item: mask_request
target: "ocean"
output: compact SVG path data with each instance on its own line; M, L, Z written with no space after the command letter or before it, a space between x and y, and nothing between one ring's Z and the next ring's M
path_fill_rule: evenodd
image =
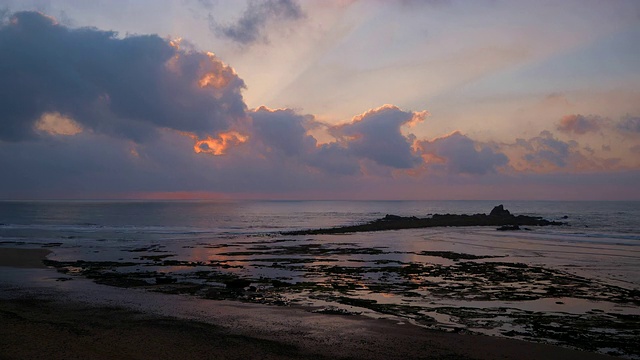
M0 203L0 247L43 247L51 250L49 266L57 268L60 282L86 277L101 284L218 300L248 301L281 306L307 307L310 311L347 316L355 314L387 318L445 331L459 331L540 341L638 359L640 352L633 346L640 337L640 202L487 201L21 201ZM435 214L464 214L487 213L499 203L514 214L536 216L567 223L561 226L531 227L517 231L498 231L493 227L450 227L327 235L281 235L285 231L353 225L390 215L426 217ZM581 336L565 336L579 330Z

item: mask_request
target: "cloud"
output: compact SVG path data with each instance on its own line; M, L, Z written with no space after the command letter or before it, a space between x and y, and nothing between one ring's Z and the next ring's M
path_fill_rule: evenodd
M51 135L75 135L82 132L82 128L73 120L58 113L46 113L41 116L41 118L36 122L35 127L36 129L47 133Z
M640 117L636 116L637 117L627 115L621 119L621 121L617 125L617 129L622 132L629 133L640 133Z
M196 0L196 2L202 6L204 8L208 10L210 10L212 9L214 5L214 1L210 0Z
M409 126L425 119L428 114L427 112L410 112L402 111L397 106L385 105L376 109L372 109L354 118L351 123L344 124L331 127L329 131L347 151L355 156L371 160L378 164L399 169L406 169L416 167L421 161L420 156L412 149L415 136L404 136L401 131L402 126Z
M452 134L429 141L421 141L418 143L428 168L435 169L443 169L450 174L466 174L479 175L496 172L499 167L504 166L508 163L508 159L506 155L491 148L487 145L480 144L457 131Z
M308 133L308 130L320 125L312 115L301 115L291 109L272 109L262 106L249 112L252 119L252 126L250 132L251 141L250 146L253 157L276 163L295 163L300 166L315 169L316 172L344 175L353 175L360 172L359 158L350 153L348 147L336 143L332 143L319 145L316 139Z
M4 24L10 13L8 8L6 7L1 7L0 10L0 24Z
M501 144L500 148L509 155L510 165L516 172L529 172L546 173L563 171L568 172L608 171L625 169L629 168L617 157L601 157L596 154L596 150L588 145L582 145L573 140L565 141L559 139L550 132L545 130L537 136L527 139L519 138L512 144ZM611 152L606 146L601 148L603 152Z
M390 104L368 111L353 118L352 122L330 126L318 123L312 115L301 115L291 109L270 109L263 106L249 112L252 122L248 134L249 140L245 147L257 158L262 158L266 161L287 162L294 162L302 166L324 173L344 175L353 175L362 173L367 164L389 169L409 169L419 166L422 161L419 155L412 148L415 137L411 135L402 135L401 128L422 120L427 116L427 112L406 112ZM321 144L309 134L309 130L323 125L334 138L332 142Z
M245 85L232 69L224 64L214 54L181 50L176 43L154 35L118 37L117 33L89 28L72 29L59 24L54 19L36 12L17 12L0 29L0 101L0 118L4 120L0 132L0 141L20 141L38 137L37 123L45 114L56 114L85 130L140 142L154 135L158 129L165 128L204 136L226 130L245 117L246 108L241 93Z
M557 127L558 130L565 133L572 133L581 135L590 132L595 132L600 130L603 121L600 117L596 116L585 116L577 114L573 115L568 115L563 117L560 121Z
M0 167L0 198L95 197L116 197L120 194L213 192L243 196L283 197L410 198L417 196L472 196L477 189L499 193L494 184L519 184L522 179L554 179L553 174L583 169L590 171L620 167L616 159L596 159L600 146L560 140L550 132L504 144L484 143L458 132L432 139L417 139L411 126L426 119L427 112L406 111L390 104L371 109L342 124L323 124L314 116L291 109L271 109L265 106L248 110L241 93L245 84L235 71L211 53L201 52L186 41L164 39L154 35L126 35L90 28L70 28L45 15L33 12L11 14L0 26ZM638 133L639 119L627 115L618 123L596 123L602 130ZM560 131L574 133L594 131L593 118L585 117L586 125L575 114ZM267 14L267 20L256 27L261 35L266 23L279 17ZM625 151L638 152L636 142L624 143ZM249 7L257 8L277 2L252 2ZM620 156L617 144L612 144L611 155ZM638 180L636 171L627 178Z
M525 150L524 158L532 167L540 168L550 164L555 167L561 168L567 166L567 161L571 153L572 149L576 148L578 144L574 141L565 142L557 139L548 131L542 131L539 136L531 138L527 140L523 139L517 139L515 144Z
M266 42L267 38L264 32L268 24L273 23L297 20L306 17L297 1L293 0L252 0L236 23L225 25L218 24L213 17L209 16L209 25L211 30L215 33L219 35L243 45L248 45L258 42Z
M308 135L304 123L313 121L313 117L300 115L289 109L283 109L273 110L263 106L259 108L251 111L250 115L253 120L254 136L254 141L260 141L263 147L263 150L269 152L276 151L288 156L303 156L316 150L316 140L312 136Z

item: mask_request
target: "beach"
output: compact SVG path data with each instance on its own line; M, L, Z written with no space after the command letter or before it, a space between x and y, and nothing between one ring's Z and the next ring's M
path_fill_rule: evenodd
M478 335L468 335L433 331L409 324L357 316L344 316L313 313L299 308L288 308L210 300L207 308L214 309L196 321L187 309L202 309L197 300L181 298L172 304L174 316L166 314L168 300L161 301L163 305L150 309L144 303L157 304L157 294L139 293L118 304L118 292L105 291L100 302L70 301L62 282L55 282L56 274L52 269L37 269L42 277L51 277L50 286L39 290L30 287L3 282L0 314L3 325L0 329L0 348L5 359L64 359L83 358L106 359L214 358L311 359L330 358L363 359L606 359L610 356L572 350L549 345ZM48 252L41 249L22 249L0 248L0 266L4 269L20 267L19 271L31 272ZM159 295L166 298L173 295Z
M413 229L414 219L431 219L436 214L458 214L446 218L467 218L465 214L490 213L496 202L365 202L331 201L290 202L272 201L192 202L61 201L57 202L0 202L0 290L7 334L23 332L27 335L5 337L3 347L33 351L41 345L28 346L23 343L38 333L51 334L51 345L74 343L63 348L81 354L84 342L112 344L103 351L152 357L160 350L154 345L141 355L127 347L133 341L145 344L174 344L161 351L195 352L201 345L203 354L220 348L231 357L245 357L245 351L273 357L414 358L550 358L542 353L550 351L562 358L609 356L632 359L640 356L636 344L640 334L639 208L637 203L511 202L504 207L514 214L551 221L547 226L523 225L519 231L500 231L495 222L481 226L465 222L462 226L431 226ZM305 233L305 229L336 229L394 217L408 220L412 228L387 231L357 231L350 233ZM200 338L185 327L225 342L192 344ZM188 336L187 347L171 341ZM166 336L168 341L144 340L149 333L157 340ZM122 330L125 338L108 342ZM489 220L479 214L472 219Z

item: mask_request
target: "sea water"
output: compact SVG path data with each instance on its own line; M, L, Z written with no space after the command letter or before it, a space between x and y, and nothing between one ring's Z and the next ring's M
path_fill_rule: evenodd
M170 248L182 249L193 244L211 244L236 240L242 242L249 236L272 234L294 230L332 227L355 224L373 220L388 214L423 217L435 214L464 214L487 213L496 205L502 204L515 215L541 216L546 219L565 222L567 226L536 227L530 231L512 232L498 232L493 228L480 227L419 229L347 235L316 236L317 241L333 241L362 242L364 246L384 246L394 250L434 249L487 255L498 253L530 259L533 263L588 273L593 276L640 287L640 202L486 201L39 201L0 202L0 243L56 244L55 253L68 254L79 259L119 257L118 250L157 244Z

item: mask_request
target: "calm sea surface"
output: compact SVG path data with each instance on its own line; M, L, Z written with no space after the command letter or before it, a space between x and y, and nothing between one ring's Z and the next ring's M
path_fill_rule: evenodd
M0 235L13 234L13 230L21 230L24 237L32 237L30 230L51 232L52 239L57 236L56 231L86 234L88 240L93 237L89 234L113 231L124 234L149 232L187 234L198 232L244 234L343 225L366 221L389 214L424 217L434 213L468 214L487 213L497 204L502 204L514 214L535 215L550 219L558 219L568 215L567 221L576 234L619 237L640 240L640 202L562 202L540 201L314 201L231 201L227 202L131 201L80 201L0 202Z

